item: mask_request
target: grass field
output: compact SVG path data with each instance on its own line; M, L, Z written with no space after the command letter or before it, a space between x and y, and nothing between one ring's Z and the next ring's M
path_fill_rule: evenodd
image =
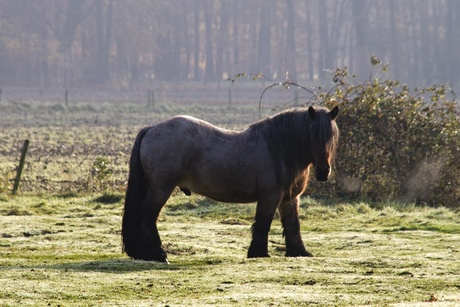
M314 258L285 258L281 226L276 216L270 235L269 251L272 257L265 259L247 259L246 254L251 238L250 231L255 205L225 204L215 203L199 196L188 197L176 192L160 216L159 230L170 259L170 265L151 262L133 261L121 253L120 227L129 153L136 133L142 127L176 114L191 114L229 128L241 128L259 117L255 107L178 106L161 104L149 108L134 105L88 104L83 103L67 106L51 103L31 103L1 102L0 111L0 306L313 306L399 305L404 306L460 306L460 210L419 207L391 202L377 203L315 198L315 194L302 199L301 214L302 234L308 250L314 254ZM22 143L27 137L31 143L18 196L9 195ZM98 176L96 167L107 166L108 173Z
M95 195L81 196L76 195L3 197L0 203L0 284L0 305L5 306L290 306L355 306L359 305L456 306L460 303L460 213L441 208L420 208L389 204L377 210L364 203L326 205L309 198L303 199L301 214L302 233L308 249L314 254L315 258L285 258L281 224L276 220L271 230L269 248L272 257L267 259L246 259L254 205L218 204L199 197L188 198L179 194L174 196L160 217L159 229L171 263L169 265L131 260L121 253L120 225L123 200L117 194L103 197Z
M24 140L29 138L30 144L20 190L27 192L51 193L86 192L93 190L100 190L101 186L123 191L127 175L127 166L131 148L138 131L142 128L178 114L190 114L228 128L240 129L259 118L257 106L237 106L230 108L226 106L160 104L150 107L131 103L121 104L99 103L101 104L79 103L68 106L53 103L31 102L27 103L4 102L0 104L0 184L0 192L7 190L12 183ZM110 176L105 176L102 183L94 174L94 164L98 158L103 158L110 170Z

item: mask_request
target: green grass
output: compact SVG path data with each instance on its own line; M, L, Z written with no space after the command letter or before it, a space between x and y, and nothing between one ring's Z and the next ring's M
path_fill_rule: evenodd
M311 198L304 198L301 207L302 234L308 250L315 254L314 258L285 258L281 224L275 219L270 235L269 251L272 257L267 259L247 259L246 255L255 205L216 203L197 196L186 197L177 192L159 217L159 229L171 263L167 264L131 260L121 253L120 227L122 210L122 195L31 195L12 197L6 195L0 205L0 306L228 306L296 306L405 305L454 306L460 304L460 213L443 208L420 208L391 204L371 206L364 203L343 203L324 205Z
M246 254L251 238L250 227L253 221L255 204L221 204L196 196L187 197L180 192L174 193L160 216L158 227L170 261L169 265L151 262L133 261L121 252L121 215L131 147L137 132L140 128L177 114L194 115L224 127L241 129L258 118L257 105L231 107L193 104L179 105L163 102L149 108L131 103L123 104L74 103L67 106L55 103L2 101L0 109L0 306L298 306L403 305L456 306L460 304L460 212L452 209L418 207L393 203L344 202L328 199L323 201L307 197L303 199L300 211L302 234L308 250L314 254L314 258L286 258L281 226L277 215L270 231L269 251L272 257L265 259L247 259ZM23 141L31 139L18 197L9 195ZM96 161L104 161L110 170L106 176L95 177L91 170ZM323 184L321 190L329 192L329 186ZM313 195L318 195L314 188L307 191Z

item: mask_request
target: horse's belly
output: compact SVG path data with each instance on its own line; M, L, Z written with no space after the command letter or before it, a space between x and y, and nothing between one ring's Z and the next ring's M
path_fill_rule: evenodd
M257 194L253 188L249 186L221 185L214 184L210 183L196 182L182 182L179 186L182 191L184 191L193 193L205 196L214 200L222 202L248 203L257 201Z
M234 137L230 140L224 140L218 139L214 140L213 146L199 146L199 150L195 150L195 155L189 154L188 156L186 172L182 174L179 186L186 188L194 193L202 195L218 201L227 202L234 202L245 203L254 202L258 200L259 185L263 182L265 187L267 182L271 183L270 181L273 176L267 176L267 172L270 173L270 162L268 159L263 146L258 143L244 142ZM243 148L240 144L244 144Z
M238 203L249 203L256 202L258 198L239 195L231 195L213 194L205 195L207 194L196 193L202 195L219 202Z
M257 201L257 197L254 195L245 194L241 193L206 193L210 195L208 195L199 193L196 193L207 197L208 197L216 201L222 202L239 203L249 203Z

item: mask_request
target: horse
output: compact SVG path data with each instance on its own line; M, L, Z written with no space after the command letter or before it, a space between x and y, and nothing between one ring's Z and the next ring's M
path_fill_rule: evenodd
M177 116L141 130L135 139L129 163L129 174L122 221L122 231L123 251L132 259L151 261L168 262L157 228L157 219L161 210L177 186L188 196L193 192L221 202L257 203L254 222L252 226L252 239L247 254L248 258L268 257L268 233L277 208L280 214L286 246L286 257L312 257L313 255L305 249L300 232L299 209L299 201L308 184L310 164L315 167L317 181L326 181L331 173L331 165L339 138L339 131L335 121L339 111L337 106L331 110L321 107L300 108L288 110L259 121L241 131L227 130L190 116Z

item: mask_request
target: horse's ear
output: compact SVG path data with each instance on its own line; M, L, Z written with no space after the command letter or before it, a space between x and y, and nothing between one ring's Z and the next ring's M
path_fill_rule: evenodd
M339 110L338 106L335 106L329 113L330 118L333 120L337 117Z
M316 112L314 108L310 106L308 109L308 112L311 120L315 119L316 115Z

